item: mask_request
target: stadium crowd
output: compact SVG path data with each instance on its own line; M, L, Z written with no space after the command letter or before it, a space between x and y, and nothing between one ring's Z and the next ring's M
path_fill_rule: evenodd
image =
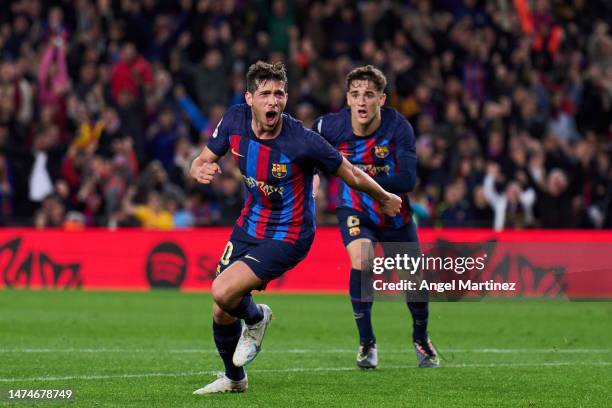
M509 228L612 228L612 5L604 0L410 0L400 1L92 0L18 0L0 2L0 225L33 225L37 227L138 226L161 228L233 224L242 207L242 182L232 160L222 160L223 172L210 187L195 184L188 176L189 161L201 150L228 106L243 102L245 69L258 59L286 62L289 78L289 112L310 127L318 115L344 108L346 75L355 65L374 64L388 76L388 103L409 118L417 134L418 184L412 195L412 206L421 226ZM324 178L317 199L320 223L332 223L337 179Z

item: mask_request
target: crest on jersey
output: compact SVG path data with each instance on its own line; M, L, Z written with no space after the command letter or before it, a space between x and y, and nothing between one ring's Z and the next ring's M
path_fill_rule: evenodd
M389 154L389 150L388 146L384 145L375 145L374 148L374 153L376 157L382 159L388 156Z
M274 177L278 178L282 178L286 176L287 174L287 164L281 163L273 163L272 166L272 170L271 172Z

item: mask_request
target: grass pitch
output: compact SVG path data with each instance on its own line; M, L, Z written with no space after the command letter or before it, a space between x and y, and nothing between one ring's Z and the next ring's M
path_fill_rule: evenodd
M209 295L172 292L132 293L110 292L52 292L0 290L0 388L73 389L77 399L68 406L225 407L374 406L378 407L419 406L595 407L612 406L612 302L518 302L433 303L430 307L430 334L443 356L441 370L416 369L416 360L410 341L410 317L405 305L398 303L377 303L374 307L374 325L378 340L380 368L374 371L359 371L355 366L356 332L347 296L255 294L256 302L269 304L276 315L264 340L264 350L248 368L250 384L247 393L195 397L191 392L212 380L222 368L211 337L211 300ZM42 405L22 402L11 406ZM67 406L48 402L42 406Z

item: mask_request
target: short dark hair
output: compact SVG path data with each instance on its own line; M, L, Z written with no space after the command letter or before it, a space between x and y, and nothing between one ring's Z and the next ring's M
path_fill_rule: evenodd
M246 76L246 87L248 92L254 93L262 82L269 80L283 81L285 90L287 89L287 79L286 68L282 62L277 62L272 64L262 61L258 61L250 66Z
M349 72L346 78L346 82L347 90L350 90L350 86L353 81L360 80L367 80L372 82L375 86L377 90L383 92L387 84L387 80L385 76L382 71L375 67L371 65L367 65L360 67L356 68Z

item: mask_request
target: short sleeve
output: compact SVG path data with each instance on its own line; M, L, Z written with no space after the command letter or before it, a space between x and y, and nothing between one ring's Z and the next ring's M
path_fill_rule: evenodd
M305 129L306 137L307 155L309 159L314 165L318 169L325 173L331 174L335 173L340 166L343 160L343 156L328 142L316 133Z
M229 148L230 143L229 142L230 131L229 126L229 120L227 113L226 116L222 117L215 129L208 142L207 147L216 155L220 157L224 155Z

